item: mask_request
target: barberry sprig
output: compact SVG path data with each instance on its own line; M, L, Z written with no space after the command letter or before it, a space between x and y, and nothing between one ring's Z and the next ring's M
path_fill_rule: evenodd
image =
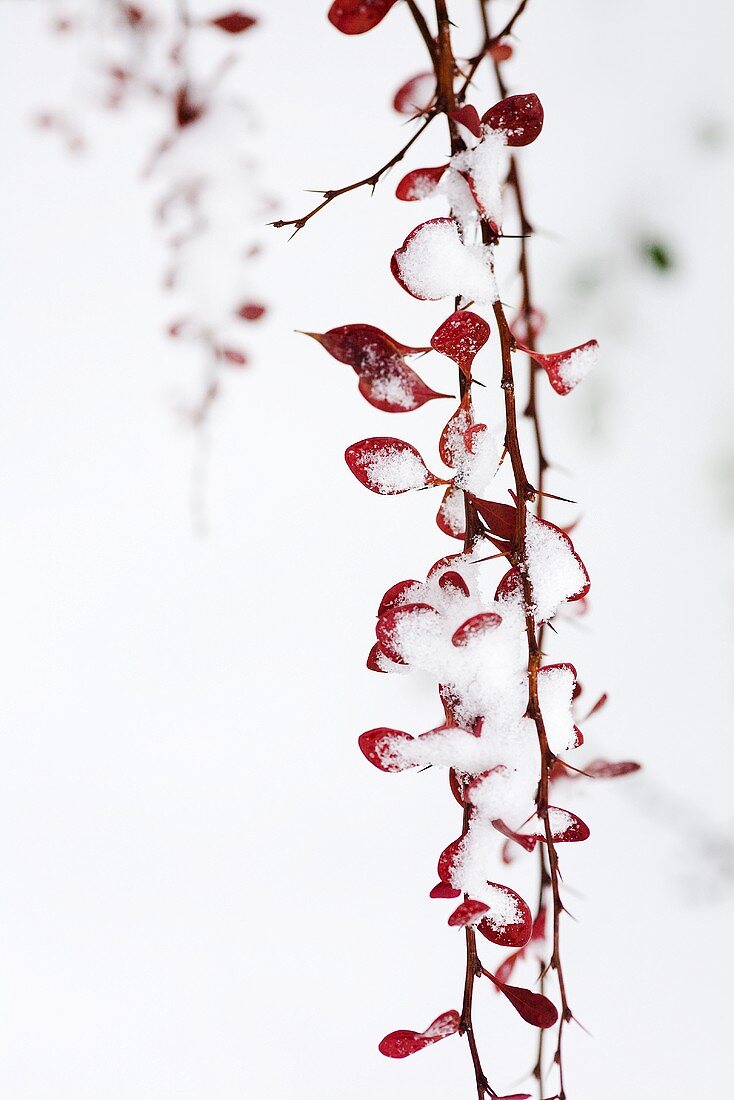
M499 66L512 52L506 40L528 4L523 0L498 36L491 35L485 1L479 0L484 41L463 72L455 57L447 1L434 0L436 33L432 35L418 3L406 2L428 51L433 73L414 76L396 93L395 109L424 119L408 143L374 175L323 195L323 201L300 218L274 224L300 229L335 198L368 184L373 186L400 160L436 116L447 119L452 153L448 164L410 171L397 185L396 197L413 203L432 193L445 195L450 213L418 224L392 256L391 272L402 287L417 300L453 299L454 309L430 339L430 347L458 366L459 405L443 429L437 450L451 477L433 473L413 444L390 435L367 438L346 449L346 463L362 485L381 496L442 487L437 523L444 533L462 541L462 551L437 561L424 581L406 580L393 585L381 600L368 668L383 673L420 669L436 678L443 711L441 724L418 736L386 726L366 731L358 741L367 760L389 774L428 766L448 769L452 794L462 808L462 831L441 854L432 898L460 899L447 924L465 930L466 962L461 1010L444 1011L425 1032L393 1031L379 1046L388 1057L405 1057L457 1032L468 1039L478 1100L498 1096L483 1067L473 1021L476 979L486 978L539 1034L557 1025L558 1100L567 1098L562 1045L564 1026L572 1020L560 952L560 922L563 911L558 845L586 841L590 829L575 813L551 803L551 783L568 774L581 774L563 756L584 743L572 709L580 690L573 664L543 664L543 631L562 605L585 600L591 581L568 533L543 516L547 464L542 441L536 386L543 370L556 394L568 395L594 364L595 340L549 356L535 347L542 327L531 296L527 239L533 231L526 214L516 151L533 142L543 130L543 108L536 94L508 95ZM392 414L411 411L438 397L405 361L420 349L407 347L373 326L359 323L314 335L329 353L358 373L360 393L375 407ZM511 325L497 287L494 256L503 235L503 198L508 190L514 195L519 219L521 298L519 316ZM490 324L481 312L489 312L500 342L503 427L499 431L478 420L474 405L474 361L490 337ZM535 916L520 895L489 872L498 847L506 864L513 851L540 852L540 885ZM336 0L329 12L330 21L345 34L359 34L378 26L397 0ZM531 481L521 445L513 357L519 352L530 357L529 401L524 411L534 425L537 474ZM552 941L539 992L507 984L531 944L544 944L548 903L551 907ZM482 114L466 99L476 72L486 56L495 66L501 99ZM480 960L477 935L514 951L494 974ZM511 504L486 498L487 488L507 458L512 474ZM547 968L556 976L561 1013L542 989ZM509 567L492 594L486 573L499 558ZM592 774L620 775L636 766L601 764ZM541 1044L534 1072L542 1096L543 1053Z

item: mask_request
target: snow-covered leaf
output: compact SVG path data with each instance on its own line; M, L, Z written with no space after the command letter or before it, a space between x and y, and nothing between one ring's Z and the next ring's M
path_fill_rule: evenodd
M436 94L436 83L435 72L421 72L407 81L396 91L393 102L393 107L398 113L412 116L423 113L429 108Z
M411 231L400 248L392 255L391 270L395 278L406 291L420 300L437 300L447 297L459 297L469 300L490 302L496 298L496 286L491 263L492 254L489 246L465 244L460 237L455 219L444 217L425 221Z
M442 482L428 471L418 451L408 442L392 437L371 437L351 445L345 452L345 459L351 471L360 483L373 492L383 495L395 495Z
M414 765L403 760L400 753L401 743L411 742L415 739L409 734L405 732L388 728L376 728L361 734L358 740L359 747L367 760L380 770L391 773L411 769Z
M502 624L502 617L495 612L482 612L471 617L459 626L451 637L452 644L457 647L464 647L488 633L497 629Z
M447 165L415 169L406 174L398 184L395 193L397 198L402 201L419 201L428 197L435 192L438 185L446 170Z

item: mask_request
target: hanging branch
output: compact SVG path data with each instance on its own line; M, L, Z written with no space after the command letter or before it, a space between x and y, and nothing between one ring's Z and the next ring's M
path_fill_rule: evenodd
M252 272L260 248L254 230L272 210L272 199L261 192L252 155L254 123L249 108L221 86L223 79L239 58L237 51L243 36L259 24L256 17L235 9L201 16L188 0L144 0L136 5L120 0L108 0L67 15L56 11L52 26L61 39L91 41L92 75L97 79L99 104L115 112L143 104L161 114L164 134L151 150L141 151L148 160L141 175L155 188L154 218L162 237L165 256L162 284L175 300L165 331L169 337L203 354L203 379L194 399L187 399L182 410L185 420L199 430L192 482L192 509L195 526L202 527L207 424L228 372L240 371L248 364L247 331L268 312L258 293L252 291ZM45 129L59 133L74 152L83 146L82 131L72 112L55 110L42 112L36 122ZM199 51L189 50L190 44L209 39L218 51L218 62L204 70L192 62Z
M454 310L430 338L430 347L458 367L459 403L440 436L438 451L451 476L433 473L410 442L388 435L361 440L347 449L345 460L359 483L382 496L439 486L444 492L436 520L443 533L461 542L462 549L435 562L424 581L398 581L382 598L368 668L383 673L419 669L436 678L443 715L437 727L417 736L387 727L368 730L358 740L365 758L385 773L442 766L448 768L451 792L462 808L462 834L441 853L432 897L459 900L447 924L464 930L466 953L461 1010L444 1011L423 1031L393 1031L379 1043L382 1054L401 1059L453 1034L467 1036L477 1100L500 1096L483 1065L472 1012L479 978L485 978L539 1034L557 1025L557 1100L567 1100L562 1034L572 1018L561 957L560 921L563 910L558 845L586 840L590 830L573 812L551 805L551 784L573 767L558 759L583 743L572 712L578 686L572 664L543 665L542 633L562 605L585 599L591 582L568 534L543 517L546 470L536 388L543 371L556 394L569 394L594 364L596 341L550 355L536 350L540 328L531 293L527 239L533 231L526 214L517 152L540 136L544 112L536 95L508 95L499 67L509 35L528 4L523 0L498 36L491 35L485 4L480 0L484 43L463 75L455 59L447 0L434 0L435 36L416 2L407 3L433 65L430 95L418 102L420 77L411 79L396 95L396 110L407 104L425 116L420 132L374 175L324 195L324 201L302 218L275 224L302 226L335 198L376 181L401 158L435 116L445 117L452 145L449 164L411 170L396 186L397 199L416 202L430 194L444 194L450 212L417 225L392 256L391 272L404 289L417 300L454 299ZM355 370L363 398L387 414L406 413L447 395L431 388L406 360L429 348L409 347L373 325L360 322L312 334L331 356ZM513 194L519 221L520 315L512 328L496 284L494 256L502 238L503 194ZM478 310L489 314L499 336L503 428L495 432L475 414L473 364L490 338L490 325ZM534 944L544 944L546 893L553 908L548 967L555 976L561 1013L544 992L544 966L540 992L509 984L509 977ZM500 849L507 864L514 853L540 851L540 881L536 915L512 887L495 881ZM343 34L361 34L380 24L397 0L334 0L328 18ZM533 424L538 472L531 481L521 443L513 357L519 352L531 358L529 398L525 413ZM493 60L502 98L481 115L465 98L483 58ZM477 935L513 951L494 974L481 963ZM511 504L485 496L507 458ZM497 559L510 566L490 598L489 576ZM533 1071L542 1092L544 1072L542 1044ZM608 776L624 774L626 765L604 764Z

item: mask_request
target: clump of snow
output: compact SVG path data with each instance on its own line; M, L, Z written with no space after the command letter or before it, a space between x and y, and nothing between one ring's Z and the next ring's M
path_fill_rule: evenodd
M538 677L538 699L549 746L553 753L558 754L575 747L577 742L577 735L572 713L572 703L575 678L573 669L569 666L553 666L540 670Z
M468 229L479 213L483 217L492 221L499 227L502 222L502 182L506 175L506 136L504 132L485 128L482 138L474 148L455 154L450 161L450 165L439 186L449 199L453 212L464 228ZM472 180L470 186L466 176Z
M466 523L464 496L462 492L450 487L443 499L439 509L439 515L446 530L458 537L463 537Z
M378 492L387 495L396 494L425 487L429 479L428 473L419 455L411 449L399 449L384 447L370 453L364 457L362 464L365 475Z
M387 403L408 410L413 409L415 402L414 395L404 378L396 373L392 373L369 379L369 387L370 395L374 400Z
M537 621L548 622L562 602L581 592L588 583L588 579L567 537L551 524L543 522L528 513L526 536L527 570L532 590Z
M558 364L557 373L559 379L565 389L570 390L583 381L593 368L598 364L599 348L597 342L591 342L587 345L579 348L571 353L569 357Z
M461 452L457 446L456 474L454 480L458 487L481 497L497 472L504 449L505 432L503 428L490 429L484 424L481 430L476 430L472 435L472 452L465 445Z
M492 250L490 246L465 244L460 238L456 221L443 218L427 222L412 232L403 248L395 252L395 262L400 279L411 294L421 299L432 300L458 296L465 300L490 303L497 298L497 289L492 267Z

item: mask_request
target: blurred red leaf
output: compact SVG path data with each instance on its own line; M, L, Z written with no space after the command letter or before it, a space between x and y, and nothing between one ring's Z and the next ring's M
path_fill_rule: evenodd
M436 89L436 82L435 73L432 71L419 73L402 84L395 94L393 102L394 109L399 113L411 116L422 113L427 110L435 97Z
M257 19L247 15L240 11L236 11L225 15L210 19L211 25L216 26L230 34L241 34L257 24Z
M500 42L492 44L488 52L493 61L500 63L510 59L513 55L513 50L511 45L507 43Z
M266 307L260 303L252 302L245 302L237 309L237 316L243 320L251 322L259 320L266 312Z

